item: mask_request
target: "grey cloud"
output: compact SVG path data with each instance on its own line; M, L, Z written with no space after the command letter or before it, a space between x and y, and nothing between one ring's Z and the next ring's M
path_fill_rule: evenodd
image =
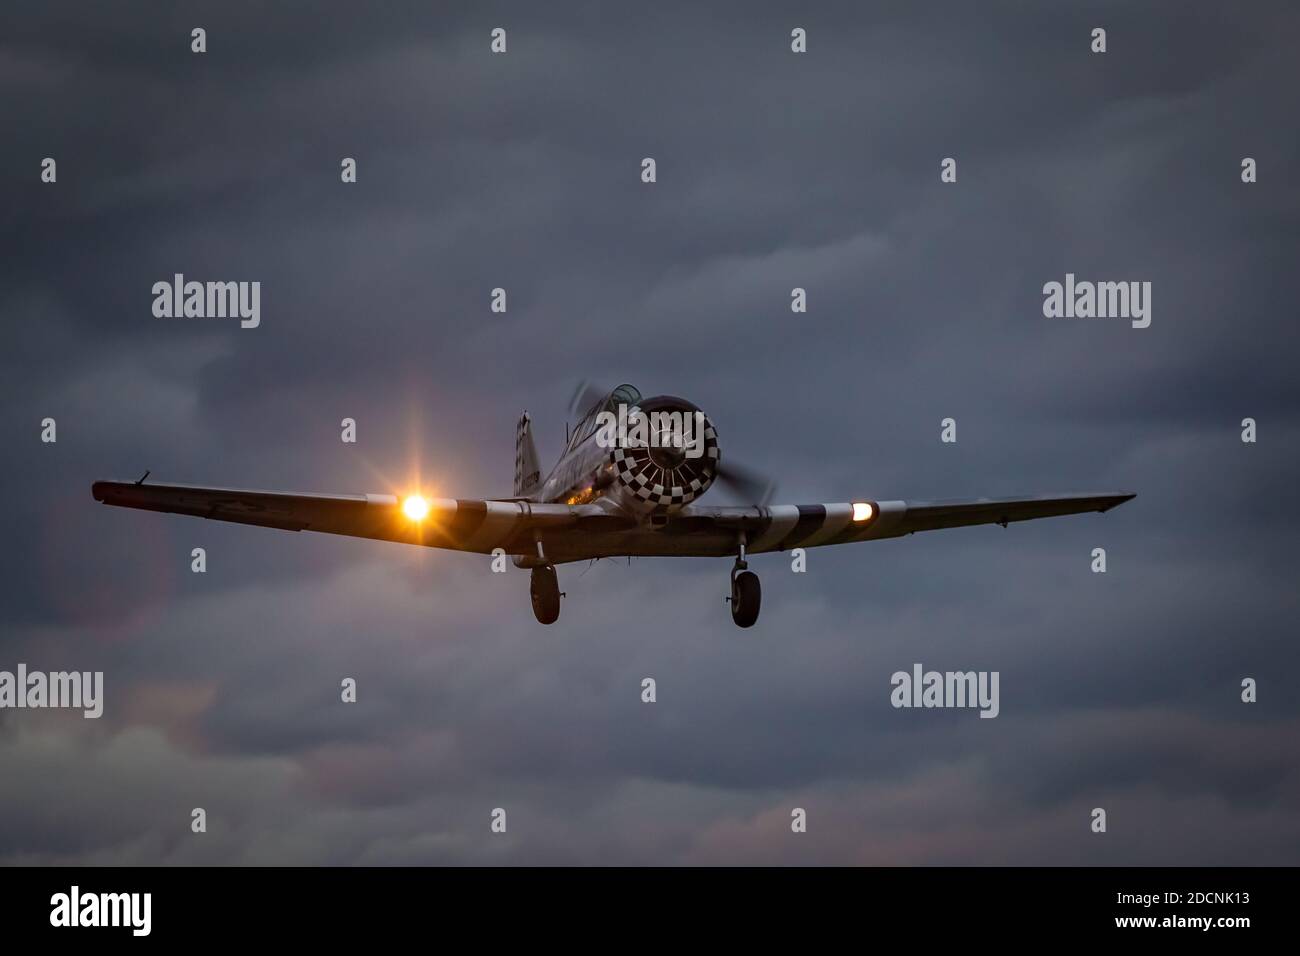
M3 667L20 660L106 670L109 710L96 729L33 712L0 714L1 821L0 861L123 863L1295 863L1294 645L1295 342L1296 250L1294 10L1264 3L1228 23L1216 6L1107 4L1071 13L1006 5L663 6L626 14L606 4L485 5L451 11L409 2L373 17L289 3L258 11L184 3L163 13L49 4L10 16L0 57L12 146L0 157L4 423ZM741 634L726 620L724 561L642 561L561 568L565 615L548 630L531 621L523 574L492 575L478 557L103 509L88 496L93 478L118 477L338 492L387 491L419 471L441 493L470 497L507 491L519 408L533 412L545 458L557 452L572 383L585 376L693 397L716 419L726 452L774 472L788 501L1126 489L1140 497L1115 513L813 551L803 576L781 554L758 559L767 604L758 628ZM1003 716L893 711L888 674L916 662L1002 670ZM153 319L149 286L173 273L263 282L262 328ZM1043 319L1040 288L1067 273L1154 281L1154 325ZM1099 843L1085 826L1092 806L1111 807L1112 831ZM187 832L190 806L207 805L214 826L201 842ZM1086 53L1094 19L1110 29L1110 54ZM811 31L807 57L785 52L796 20ZM508 56L487 55L487 30L510 28ZM487 811L509 807L510 835L488 835ZM36 183L42 156L59 157L58 186ZM210 53L188 54L189 27L209 29ZM1260 183L1238 182L1241 155L1260 159ZM1238 703L1240 677L1260 679L1260 703ZM939 159L959 158L959 185L938 183ZM357 186L337 183L342 156L359 158ZM793 805L811 809L808 835L789 834ZM958 445L938 443L939 419L958 418ZM657 677L660 703L639 703L640 677ZM337 440L343 416L360 422L356 448ZM43 416L59 419L58 445L38 443ZM360 681L357 705L337 701L342 676ZM208 574L188 572L191 547L208 548ZM1237 440L1244 416L1260 420L1258 445ZM788 311L794 285L809 289L809 314ZM636 179L645 155L660 162L653 188ZM1086 570L1095 546L1110 552L1106 576ZM486 308L496 285L510 292L506 316Z

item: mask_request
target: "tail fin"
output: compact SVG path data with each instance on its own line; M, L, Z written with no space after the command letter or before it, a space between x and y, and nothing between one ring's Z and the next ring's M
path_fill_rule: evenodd
M538 492L540 485L540 471L537 453L531 430L531 419L525 409L518 422L516 436L514 492L515 497L526 497Z

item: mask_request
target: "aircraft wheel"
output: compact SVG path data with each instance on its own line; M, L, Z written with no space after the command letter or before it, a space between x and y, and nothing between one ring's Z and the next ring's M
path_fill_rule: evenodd
M753 572L746 570L734 575L732 581L731 613L735 624L743 628L751 627L758 619L761 602L761 588L758 576Z
M537 620L544 625L550 625L558 619L560 611L560 594L555 566L546 565L532 569L530 584L530 592L532 607Z

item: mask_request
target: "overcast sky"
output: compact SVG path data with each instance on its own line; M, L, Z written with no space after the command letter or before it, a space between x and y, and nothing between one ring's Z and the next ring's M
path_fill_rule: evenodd
M4 440L0 668L104 670L105 716L0 710L0 863L947 863L1294 864L1300 861L1300 704L1295 693L1300 412L1296 319L1300 253L1298 13L1289 3L1047 3L407 4L23 4L0 14L1 436ZM691 397L715 420L724 452L773 473L785 503L1125 490L1139 498L1114 512L810 551L804 575L782 554L757 557L765 610L752 631L733 627L725 603L729 560L652 559L562 566L563 616L549 629L533 621L525 571L491 574L486 557L106 508L90 499L91 481L112 478L341 493L401 491L416 474L433 494L476 498L510 493L518 411L529 408L547 466L560 451L567 396L584 377ZM891 708L891 673L925 667L1000 671L1001 716ZM262 323L153 317L151 285L178 272L191 279L260 281ZM1152 282L1152 322L1044 318L1041 286L1066 276ZM790 833L791 807L807 808L808 833ZM358 183L340 183L341 158L357 158ZM1108 833L1089 832L1091 808L1107 809ZM489 833L492 808L507 809L508 833ZM358 443L338 440L342 417L357 419ZM1242 678L1258 679L1258 703L1240 702ZM1089 52L1094 26L1107 28L1107 54ZM191 548L207 549L208 572L190 573ZM208 833L190 833L191 808L207 810ZM958 182L940 183L942 158L957 158ZM808 313L790 312L793 287L807 288ZM357 679L358 703L339 701L342 678ZM807 29L807 54L790 52L792 28ZM508 30L507 54L488 50L496 26ZM488 310L496 286L508 290L507 314ZM190 29L202 26L209 51L190 53ZM641 703L641 678L657 680L658 702ZM57 444L39 441L44 417L57 419ZM640 182L642 158L656 158L658 182ZM39 182L44 157L57 159L57 183ZM938 440L945 417L957 419L957 444ZM1242 418L1258 420L1257 443L1240 441ZM1258 183L1240 182L1245 156L1258 161ZM1107 549L1107 573L1089 571L1095 547Z

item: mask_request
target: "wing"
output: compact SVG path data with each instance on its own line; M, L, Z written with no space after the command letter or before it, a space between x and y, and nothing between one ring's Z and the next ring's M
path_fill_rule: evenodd
M935 501L861 501L828 504L737 507L688 506L660 522L623 528L609 524L562 530L546 537L546 555L555 563L596 557L639 556L731 556L737 554L740 533L744 533L749 554L821 546L896 537L916 532L981 524L1000 524L1077 513L1106 511L1135 496L1127 494L1086 495Z
M1132 493L933 501L874 501L757 507L688 507L658 523L643 524L622 513L597 504L571 505L502 499L431 499L427 516L418 522L408 518L393 495L320 495L102 481L91 486L94 499L110 505L186 515L291 531L313 531L479 553L501 548L509 554L533 555L537 538L542 538L548 559L556 563L617 556L734 556L741 531L750 553L822 546L894 537L924 531L981 524L999 524L1078 513L1104 512L1132 498Z
M1090 512L1105 512L1136 496L1123 493L1002 498L955 499L931 501L861 501L848 503L774 506L763 508L699 508L694 515L719 527L746 534L749 552L757 552L839 544L901 536L917 532L985 524L1007 525L1012 522Z
M104 504L198 517L290 531L312 531L488 554L498 547L511 554L533 554L535 536L603 534L630 526L631 520L594 505L541 504L520 500L429 499L428 514L417 522L406 516L397 497L383 494L349 495L302 494L199 487L156 483L146 484L100 481L92 484L93 497Z

